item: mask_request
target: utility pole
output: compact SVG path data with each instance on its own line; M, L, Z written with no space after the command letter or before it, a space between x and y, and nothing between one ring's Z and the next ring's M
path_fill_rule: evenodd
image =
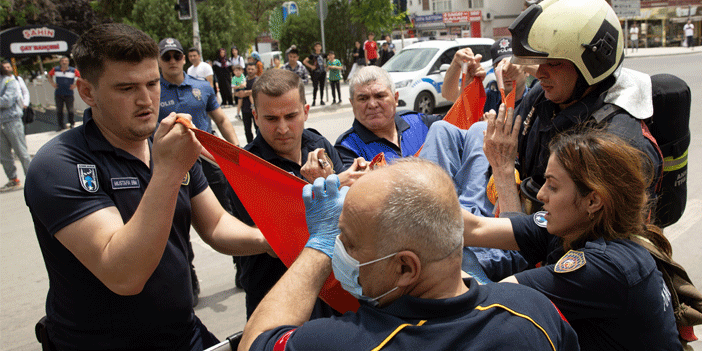
M190 3L192 11L193 38L193 44L199 51L200 55L204 57L204 55L202 51L199 30L199 24L198 19L197 8L195 0L190 0Z

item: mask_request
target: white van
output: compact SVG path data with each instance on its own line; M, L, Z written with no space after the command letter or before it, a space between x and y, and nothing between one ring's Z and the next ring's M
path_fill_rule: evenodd
M399 93L398 111L403 108L427 114L432 113L435 107L452 104L441 96L441 92L445 73L449 66L455 53L460 49L470 47L474 53L482 55L481 65L488 71L492 68L492 60L490 56L490 49L495 40L487 38L460 38L453 40L432 40L419 42L406 47L395 55L382 67L389 72L395 84L395 88ZM488 78L483 83L485 87L490 83Z
M281 63L284 63L283 55L281 51L270 51L272 52L260 53L262 63L264 64L264 68L268 68L272 66L273 62L273 58L276 54L280 57L281 61Z

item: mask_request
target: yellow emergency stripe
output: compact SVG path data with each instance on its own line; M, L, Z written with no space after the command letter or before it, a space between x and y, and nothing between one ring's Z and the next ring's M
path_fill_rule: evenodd
M375 348L371 351L376 351L380 350L397 334L404 328L408 326L415 326L415 325L410 324L406 323L399 326L380 344ZM422 326L426 321L427 320L421 320L416 326Z
M481 311L485 311L492 308L501 308L515 315L528 320L532 323L539 329L542 331L548 340L553 350L556 351L556 349L550 337L543 327L542 327L537 323L530 317L526 315L517 312L505 306L498 304L493 304L488 306L482 307L484 306L476 306L475 310L476 309Z
M686 166L688 162L688 150L684 150L686 151L680 157L674 158L671 156L665 157L663 161L664 168L664 172L669 172L678 170Z

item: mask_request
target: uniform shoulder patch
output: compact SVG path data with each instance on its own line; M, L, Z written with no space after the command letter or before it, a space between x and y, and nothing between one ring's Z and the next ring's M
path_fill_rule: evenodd
M547 221L545 217L545 216L547 212L545 211L539 211L535 213L534 213L533 217L534 221L539 227L546 228L547 226Z
M188 186L190 182L190 175L189 170L185 175L181 183L182 186Z
M99 187L98 177L96 167L95 165L85 164L77 164L78 174L81 186L87 191L91 193L94 193L98 191Z
M572 272L586 265L586 261L584 252L573 250L569 250L564 256L559 259L554 268L554 272L559 273L565 273Z

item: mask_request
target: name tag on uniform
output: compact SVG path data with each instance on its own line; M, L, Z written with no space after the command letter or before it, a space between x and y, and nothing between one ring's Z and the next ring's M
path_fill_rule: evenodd
M129 189L140 188L139 178L133 177L121 177L119 178L111 178L111 183L113 191L114 190Z

